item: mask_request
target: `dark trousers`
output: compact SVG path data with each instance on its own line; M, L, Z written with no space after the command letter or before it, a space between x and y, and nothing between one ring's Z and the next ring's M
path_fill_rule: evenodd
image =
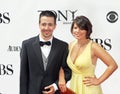
M58 90L54 92L56 93L54 94L60 94L59 90Z
M60 94L59 90L55 91L55 93L53 94ZM41 94L43 94L42 91Z

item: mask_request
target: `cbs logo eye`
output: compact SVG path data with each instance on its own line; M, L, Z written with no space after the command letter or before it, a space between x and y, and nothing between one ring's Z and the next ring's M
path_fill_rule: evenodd
M118 14L114 11L110 11L106 16L107 21L109 21L111 23L115 23L118 19Z

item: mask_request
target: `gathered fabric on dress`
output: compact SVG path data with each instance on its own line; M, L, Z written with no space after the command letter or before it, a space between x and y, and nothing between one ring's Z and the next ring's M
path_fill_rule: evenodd
M89 77L87 76L92 77L96 76L95 75L95 67L97 66L92 64L91 53L91 51L92 39L86 46L84 50L82 52L76 59L74 62L72 60L70 56L71 54L71 52L74 46L77 42L78 41L74 41L69 50L69 54L67 59L67 63L70 68L71 68L72 72L72 77L70 81L70 88L77 94L103 94L102 91L101 87L100 85L94 86L95 85L90 86L86 86L83 82L84 77Z

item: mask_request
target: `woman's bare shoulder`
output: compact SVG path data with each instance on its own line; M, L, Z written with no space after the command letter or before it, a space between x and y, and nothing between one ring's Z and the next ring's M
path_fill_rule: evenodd
M76 40L71 41L69 44L69 48L71 48L73 44L75 41Z
M92 42L92 47L93 49L102 48L101 45L93 41Z

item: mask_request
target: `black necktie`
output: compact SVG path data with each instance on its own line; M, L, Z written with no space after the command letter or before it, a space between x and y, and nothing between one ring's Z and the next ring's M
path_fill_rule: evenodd
M40 46L49 45L47 46L51 45L51 42L49 41L44 41L46 42L41 41L39 42Z

